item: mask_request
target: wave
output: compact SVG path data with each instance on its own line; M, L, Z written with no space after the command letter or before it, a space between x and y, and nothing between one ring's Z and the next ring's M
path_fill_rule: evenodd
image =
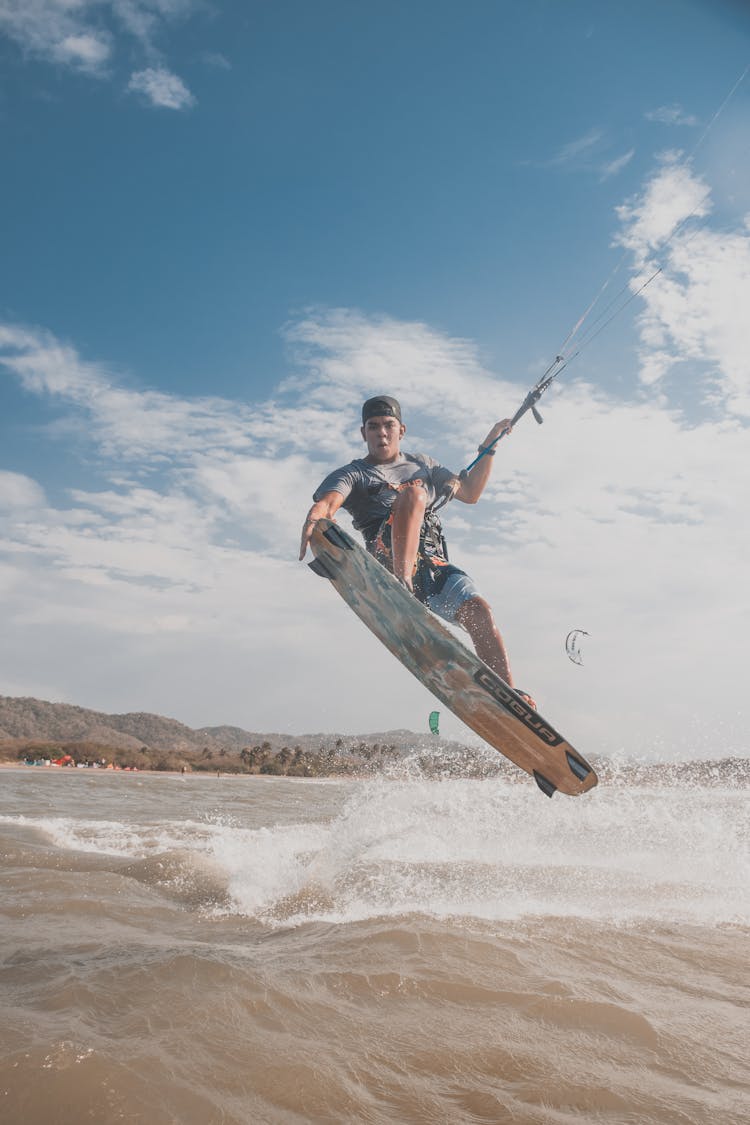
M747 854L749 829L744 791L699 787L601 788L577 800L545 800L532 788L502 782L375 779L342 787L338 813L323 821L243 827L241 816L168 820L143 826L117 819L97 820L74 817L0 816L0 821L32 831L69 856L110 856L110 868L191 907L253 918L278 927L313 921L344 922L415 913L441 918L460 916L486 920L510 920L551 915L623 923L639 920L705 924L750 924L750 884Z

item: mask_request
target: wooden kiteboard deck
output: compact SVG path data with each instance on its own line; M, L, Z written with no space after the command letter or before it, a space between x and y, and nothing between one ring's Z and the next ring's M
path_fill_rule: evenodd
M310 541L315 560L308 565L318 574L329 579L346 602L374 634L431 693L494 748L536 779L543 792L551 797L556 790L576 796L596 786L598 778L586 760L534 709L461 642L378 562L331 520L319 519Z

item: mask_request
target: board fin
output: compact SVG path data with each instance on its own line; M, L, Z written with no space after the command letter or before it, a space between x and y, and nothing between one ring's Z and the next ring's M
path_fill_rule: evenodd
M591 768L581 761L570 752L566 750L565 752L568 765L571 771L580 781L584 781L592 771Z
M544 794L551 798L558 788L549 780L536 770L534 770L533 773L534 778L538 786Z
M325 563L320 558L316 558L307 564L309 567L316 575L327 578L333 582L335 575Z

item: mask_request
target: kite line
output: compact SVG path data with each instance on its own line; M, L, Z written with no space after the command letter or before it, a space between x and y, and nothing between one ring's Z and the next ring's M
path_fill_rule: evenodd
M484 457L493 453L495 447L529 410L539 425L543 419L537 407L540 398L562 371L588 347L630 303L636 299L664 270L664 264L658 264L651 274L638 286L639 278L626 282L599 313L579 338L579 333L628 256L626 250L591 302L570 330L557 354L544 373L527 394L508 426L491 442L480 449L477 457L455 478L447 483L442 494L433 506L434 512L453 499L461 483L476 464ZM750 71L750 63L748 63L709 121L689 155L683 162L684 167L690 165L715 123ZM673 226L668 235L653 248L663 258L664 251L699 210L704 200L703 195L689 213Z

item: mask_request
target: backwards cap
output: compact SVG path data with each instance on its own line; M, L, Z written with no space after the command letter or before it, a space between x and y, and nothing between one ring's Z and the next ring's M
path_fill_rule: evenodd
M379 396L369 399L365 402L362 408L362 421L363 426L369 418L380 416L391 416L397 419L400 424L402 422L400 405L395 398L388 396Z

